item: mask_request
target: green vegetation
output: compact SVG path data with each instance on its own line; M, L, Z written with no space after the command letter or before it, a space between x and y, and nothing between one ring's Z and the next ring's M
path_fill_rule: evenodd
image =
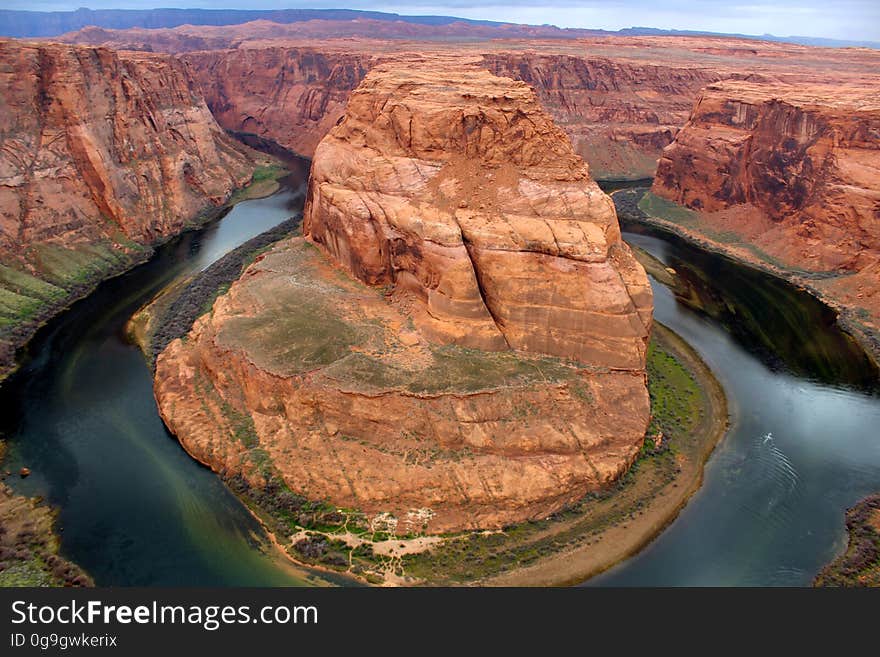
M652 423L648 433L653 436L659 431L673 435L683 436L693 431L700 421L703 403L702 394L693 376L679 361L674 355L657 346L656 341L652 341L648 347L647 366L652 415Z
M299 373L327 365L345 357L358 342L359 331L332 313L330 304L323 299L309 299L304 295L295 299L291 298L286 299L296 311L274 314L270 323L264 316L234 318L224 327L223 336L239 344L251 345L251 350L263 360L269 361L288 374Z
M273 162L273 163L257 166L252 175L251 181L246 186L235 191L229 200L228 204L233 204L245 200L264 197L275 193L279 186L278 180L286 175L289 171L279 162Z
M848 544L845 552L822 570L814 582L815 586L848 587L880 587L880 495L873 495L863 500L847 511L846 522L848 533Z
M655 415L648 431L648 438L637 460L628 472L609 489L588 495L578 503L546 520L524 523L493 533L469 533L454 537L428 552L403 556L402 567L407 574L433 584L457 584L493 576L516 567L526 566L560 551L594 541L604 530L633 518L644 510L659 491L674 481L679 470L677 458L681 451L691 453L699 441L690 435L699 422L706 400L693 375L665 345L654 339L651 343L648 356L649 390ZM653 439L659 433L665 439L656 447Z
M22 262L11 258L0 264L0 380L13 368L15 349L26 341L34 329L69 302L107 277L131 265L144 251L143 246L133 250L116 249L108 242L91 245L83 245L73 249L54 244L44 243L29 247Z
M53 530L55 512L49 507L34 499L14 494L12 490L0 482L0 587L49 586L91 586L91 580L81 569L58 555L59 541ZM0 439L0 457L3 453L5 444Z
M25 272L19 270L15 268L0 264L0 287L20 296L46 300L54 300L62 297L64 293L62 289Z
M0 338L2 338L4 328L12 329L21 324L37 319L51 307L64 301L79 282L88 278L89 263L100 270L100 265L90 261L88 254L81 253L72 257L81 265L75 266L59 246L52 249L41 249L43 261L49 263L50 269L40 278L23 270L22 266L17 263L0 264Z
M813 276L815 272L810 272L791 267L780 260L772 256L745 239L737 233L729 231L717 231L707 225L706 221L702 219L700 213L646 191L637 205L646 215L673 223L685 229L704 235L713 242L741 249L749 252L759 260L781 270Z
M699 223L699 217L697 213L685 207L663 198L655 195L651 192L647 191L638 204L639 208L648 215L664 219L688 227L695 228Z
M125 251L117 250L109 243L84 244L73 249L50 243L42 243L31 247L28 258L38 269L45 280L52 284L68 289L99 281L115 268L130 262L131 258Z
M0 572L0 587L45 587L58 586L59 584L48 571L45 563L40 558L34 558L23 561L17 562Z

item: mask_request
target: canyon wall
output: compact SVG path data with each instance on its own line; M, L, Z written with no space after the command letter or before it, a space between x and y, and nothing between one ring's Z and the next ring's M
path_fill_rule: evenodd
M568 134L578 154L590 162L596 176L636 178L652 176L661 149L669 144L690 110L694 99L705 84L719 79L719 74L707 69L613 61L607 58L550 54L496 53L461 57L472 60L476 57L491 72L530 83L557 124ZM181 56L188 62L215 117L227 129L259 134L310 158L319 142L342 114L349 95L372 66L409 57L406 53L381 52L372 56L361 50L347 51L327 49L272 46L188 53Z
M183 57L217 121L226 129L238 132L253 133L272 140L296 153L311 157L319 141L340 117L351 92L359 83L372 63L372 57L366 54L337 52L326 53L311 49L274 47L268 48L187 53Z
M689 119L659 162L652 193L698 212L698 231L714 240L755 247L746 259L759 260L809 275L816 272L837 276L820 278L814 285L848 307L861 308L861 320L876 323L880 313L880 103L877 98L878 81L867 80L793 85L743 81L726 81L708 86L698 100Z
M244 477L251 488L279 491L358 510L396 534L492 528L546 516L615 481L631 465L641 447L650 414L644 367L652 313L652 293L645 273L621 239L613 204L590 177L588 169L524 83L492 75L478 64L433 59L375 66L352 95L344 116L315 149L302 237L283 242L257 260L194 326L187 340L174 340L158 357L154 390L163 419L190 453L226 477Z
M34 322L107 274L131 263L151 243L179 232L199 213L224 203L235 188L249 181L254 164L246 149L227 136L214 120L202 97L193 89L184 65L170 56L114 52L101 48L0 41L0 143L0 333L6 361L13 345L20 342Z
M466 30L439 41L417 26L385 22L380 30L368 22L322 21L284 25L267 21L254 22L227 26L182 26L172 29L113 30L90 28L61 37L71 42L97 44L118 48L174 52L190 61L209 104L225 129L255 132L307 157L340 115L348 95L372 65L423 54L477 58L492 72L532 84L545 108L574 143L576 152L590 163L595 178L644 178L653 176L659 154L685 122L703 86L724 79L764 79L800 85L873 76L878 64L874 50L815 48L750 39L697 36L592 36L581 33L578 38L551 39L539 28L518 32L498 28L496 39L473 38Z
M652 176L660 153L671 141L689 113L694 99L704 86L723 77L718 71L698 66L678 66L646 62L618 61L605 57L512 52L485 54L482 63L493 73L524 81L534 88L542 104L551 114L555 122L566 131L578 154L589 163L594 177L648 178Z

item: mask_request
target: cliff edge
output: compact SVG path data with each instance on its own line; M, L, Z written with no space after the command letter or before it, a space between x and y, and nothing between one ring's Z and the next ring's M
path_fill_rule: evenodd
M14 348L24 342L37 322L107 276L133 263L152 243L180 232L200 213L223 204L234 189L249 181L255 165L245 148L230 139L215 121L201 96L193 90L185 65L172 57L57 44L33 44L0 40L0 220L0 363L8 364Z

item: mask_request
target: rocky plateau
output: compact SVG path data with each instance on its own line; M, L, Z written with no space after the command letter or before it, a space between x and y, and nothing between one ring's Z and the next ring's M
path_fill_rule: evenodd
M645 375L646 348L651 326L652 297L645 273L621 239L613 204L591 179L588 168L525 83L493 75L477 63L431 59L373 67L351 96L345 113L316 149L304 220L305 238L290 239L259 258L195 325L187 340L174 340L158 358L154 391L164 420L192 455L226 476L242 475L256 488L279 476L293 493L363 511L401 533L494 528L547 515L614 481L629 467L640 449L650 414Z

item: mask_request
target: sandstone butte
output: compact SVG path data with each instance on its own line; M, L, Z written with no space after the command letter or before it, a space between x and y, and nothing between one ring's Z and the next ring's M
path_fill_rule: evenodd
M242 475L256 489L278 476L295 493L365 512L398 533L493 528L545 516L614 481L631 465L642 443L650 412L645 373L646 348L651 325L652 297L645 273L621 239L613 204L589 176L588 168L527 85L457 61L430 59L374 67L351 96L346 113L316 149L304 221L305 237L285 241L258 259L194 326L187 340L174 340L157 360L155 393L163 419L193 456L226 476Z
M248 181L255 166L245 148L227 136L213 118L202 97L194 91L184 65L172 56L116 52L103 48L1 41L0 46L0 251L0 370L11 361L13 349L28 338L34 319L44 318L105 276L130 265L145 246L178 233L200 212L223 204L233 190Z
M834 84L789 85L771 81L726 81L707 86L699 98L689 119L660 159L652 192L698 212L699 221L688 226L699 236L736 250L743 259L772 264L778 269L802 275L822 295L854 313L851 318L875 333L880 329L880 102L877 95L880 78Z

